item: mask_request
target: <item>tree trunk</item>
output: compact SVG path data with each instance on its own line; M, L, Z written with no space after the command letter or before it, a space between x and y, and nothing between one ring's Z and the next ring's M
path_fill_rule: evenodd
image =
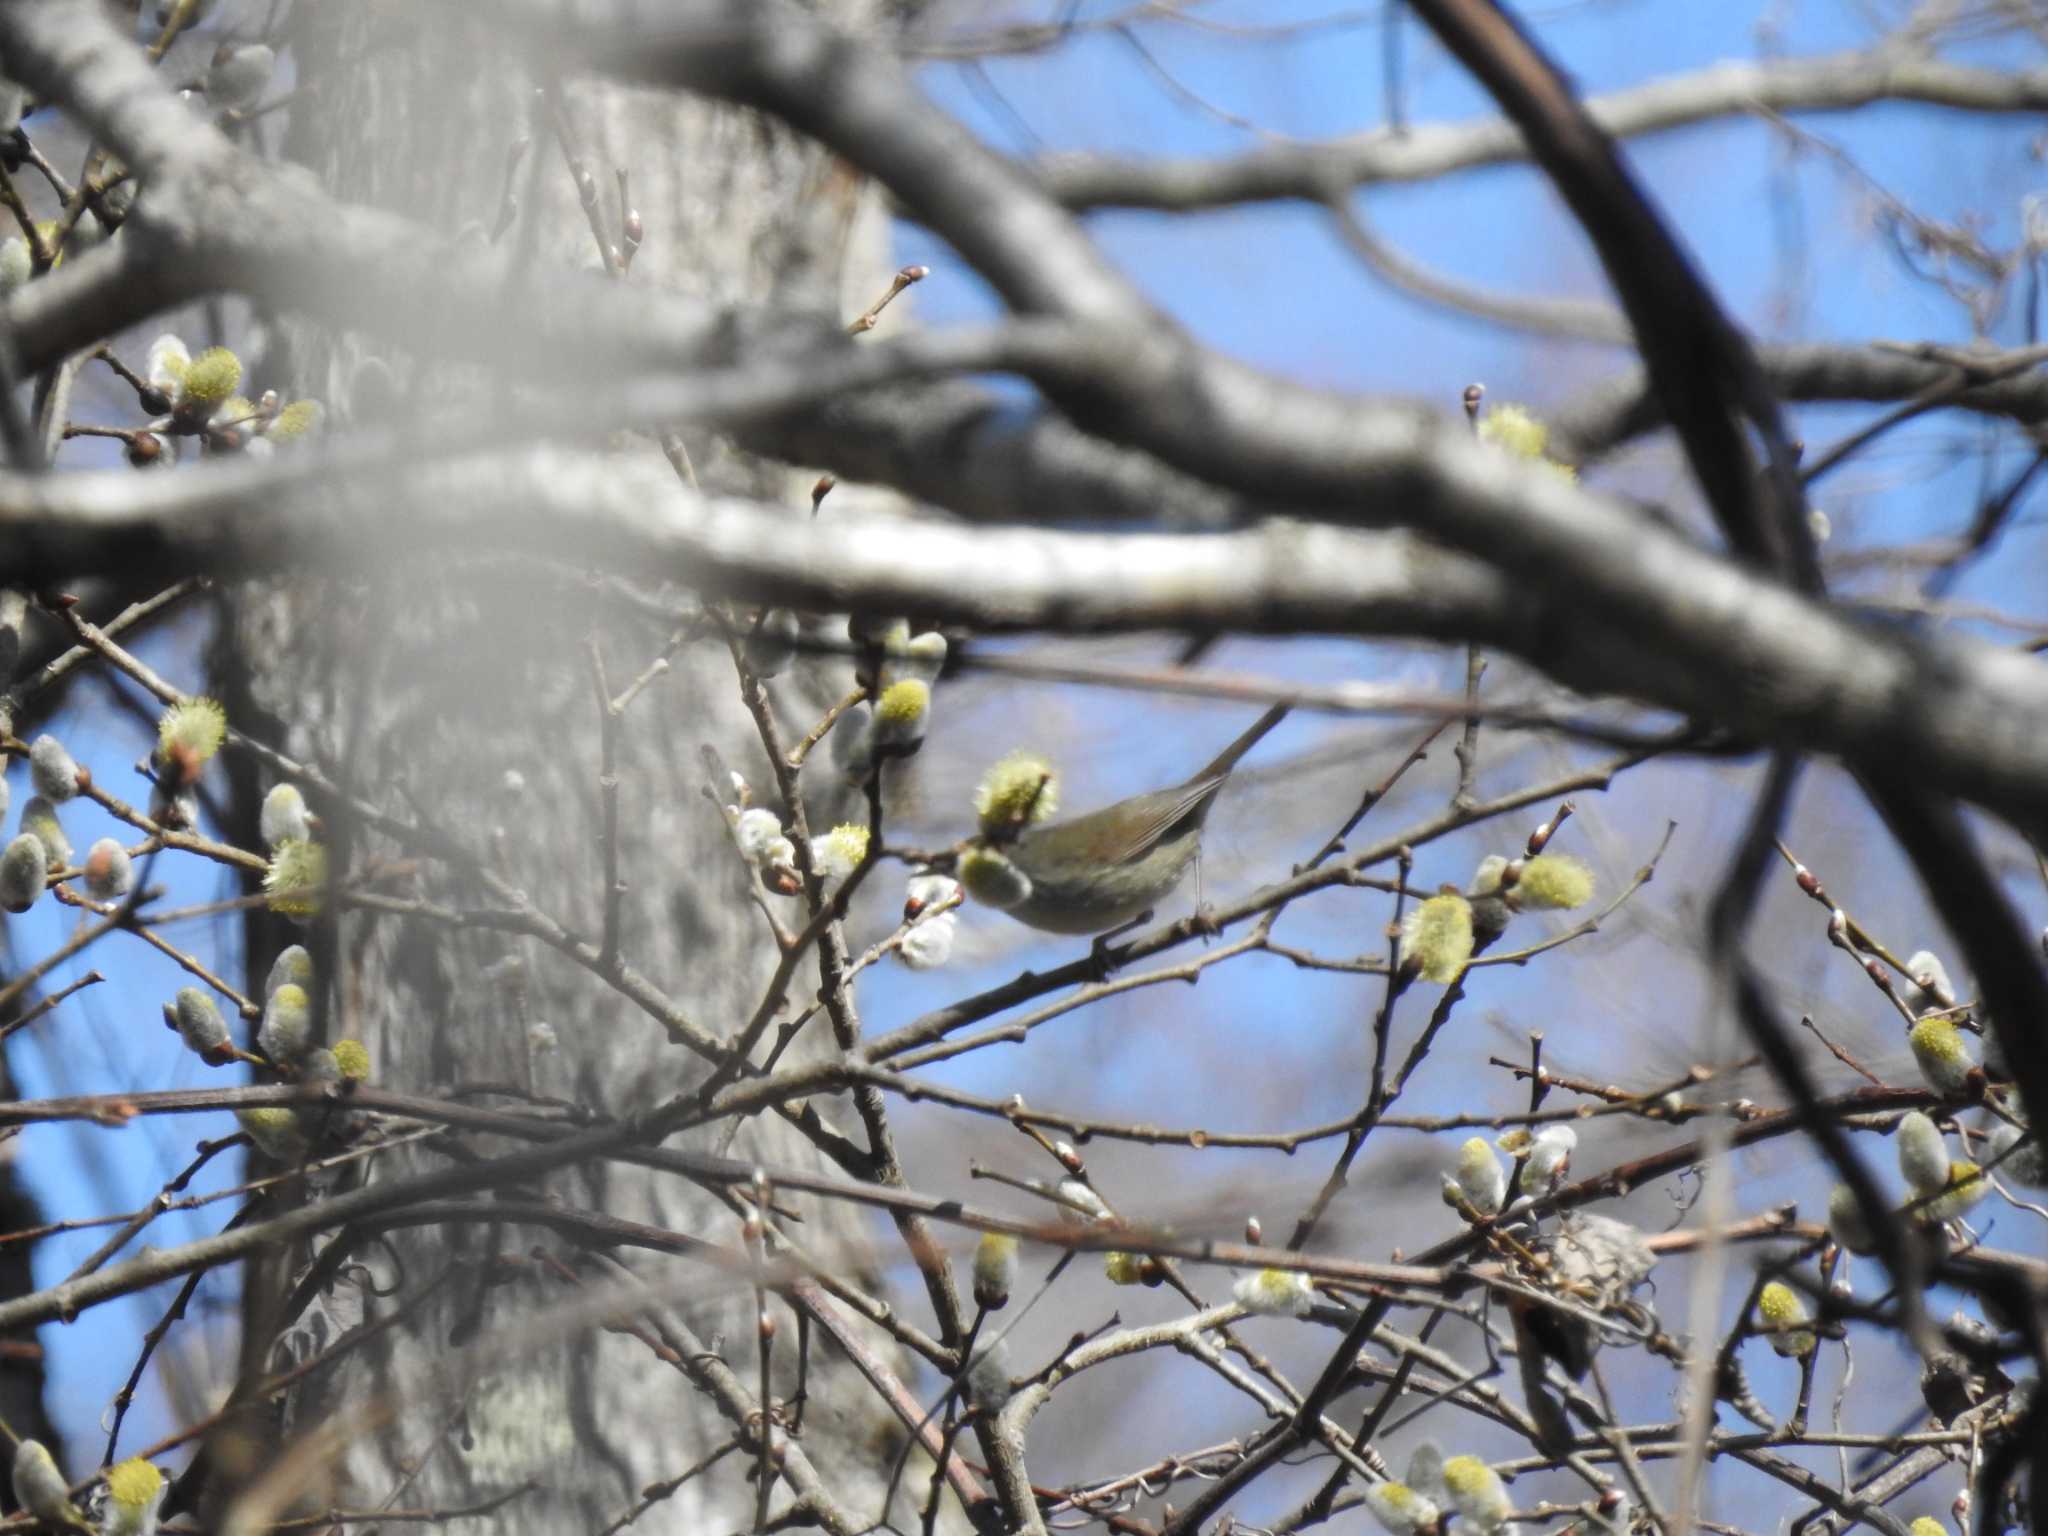
M522 206L499 245L547 263L593 266L597 250L550 115L559 100L587 164L608 238L618 240L617 165L626 167L647 234L626 282L830 309L881 286L886 229L867 195L830 157L764 118L662 95L536 79L493 39L488 6L295 6L293 46L302 85L285 146L343 198L402 211L460 239L497 227L511 146L530 141L511 182ZM474 1225L398 1232L352 1252L368 1276L345 1270L295 1319L279 1314L309 1254L250 1270L244 1376L302 1359L361 1321L405 1309L405 1319L342 1367L313 1376L278 1423L246 1424L214 1446L219 1498L265 1471L266 1446L325 1429L341 1450L306 1474L296 1496L344 1507L459 1508L534 1480L540 1487L490 1517L498 1530L597 1530L627 1510L647 1483L678 1474L736 1432L642 1341L566 1317L578 1292L532 1256L567 1250L538 1227ZM248 589L234 596L215 673L237 718L272 718L280 747L324 765L363 798L452 836L562 924L597 942L605 903L595 646L614 695L660 655L666 632L576 572L477 561L370 593L318 582ZM360 1037L381 1085L422 1093L507 1081L615 1114L663 1100L701 1081L706 1068L617 992L533 939L352 909L340 915L323 962L328 1038ZM762 786L770 784L722 645L687 645L619 721L621 955L706 1029L728 1036L754 1007L774 959L698 757L707 741ZM431 415L444 391L474 402L504 383L457 374L429 354L396 355L359 337L285 332L278 384L365 416L389 380L405 410ZM833 1487L870 1515L899 1433L836 1357L812 1347L804 1443ZM551 1175L544 1195L737 1247L733 1213L675 1179L602 1162ZM664 1291L693 1330L755 1385L753 1295L717 1295L705 1270L625 1252L634 1271ZM652 1512L653 1529L706 1530L752 1522L747 1456L733 1456ZM694 438L687 446L706 483L775 493L801 509L804 476L751 464ZM491 905L486 893L430 860L389 888L456 910ZM734 1143L737 1154L815 1162L810 1149L766 1116ZM859 1221L812 1208L804 1233L813 1252L860 1241ZM380 1182L448 1162L448 1143L385 1154L368 1176ZM355 871L417 852L330 825ZM251 979L297 934L262 916L251 923ZM528 1026L545 1020L560 1041L552 1058L529 1054ZM794 1391L793 1344L783 1343L774 1395ZM238 785L247 825L268 780ZM424 1305L410 1300L451 1263L454 1270Z

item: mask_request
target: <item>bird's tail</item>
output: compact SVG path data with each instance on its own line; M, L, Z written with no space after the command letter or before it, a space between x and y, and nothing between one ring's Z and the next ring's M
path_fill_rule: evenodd
M1196 780L1219 778L1230 771L1245 754L1289 713L1292 707L1292 703L1279 703L1272 707L1223 750L1216 758L1195 776Z

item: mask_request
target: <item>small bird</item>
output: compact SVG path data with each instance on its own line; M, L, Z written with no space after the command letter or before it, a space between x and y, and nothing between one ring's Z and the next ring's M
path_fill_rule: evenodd
M1024 829L1008 840L977 839L961 847L956 871L971 896L1034 928L1064 935L1102 934L1139 921L1175 890L1199 857L1202 828L1215 799L1237 762L1290 711L1290 704L1276 704L1206 766L1180 785L1132 796L1089 814Z

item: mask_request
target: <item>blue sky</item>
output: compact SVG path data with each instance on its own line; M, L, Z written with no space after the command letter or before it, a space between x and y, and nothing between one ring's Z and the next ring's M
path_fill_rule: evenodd
M9 1063L23 1097L122 1089L230 1086L244 1080L242 1068L206 1068L162 1022L159 1006L193 979L171 960L128 935L116 934L59 968L47 982L53 989L97 968L108 982L84 990L9 1044ZM17 1161L52 1219L137 1210L194 1157L198 1142L235 1133L230 1115L144 1117L117 1131L53 1124L29 1126L18 1141ZM74 1476L104 1445L104 1431L93 1430L133 1361L132 1343L161 1316L176 1288L163 1288L110 1305L104 1317L42 1331L51 1359L48 1410L73 1439ZM147 805L150 787L133 767L155 744L149 718L109 705L104 678L82 686L54 730L106 790L132 804ZM152 883L165 887L167 907L239 895L209 862L169 855L158 861ZM69 935L78 915L46 898L25 915L7 917L7 941L15 957L44 955ZM230 979L240 974L239 924L201 921L166 929L165 937ZM139 643L137 653L180 686L195 689L198 628L187 621ZM34 1273L42 1285L62 1280L110 1235L94 1227L38 1242ZM142 1241L165 1248L217 1231L236 1206L229 1200L192 1212L170 1212L149 1228ZM132 841L133 832L82 798L60 812L68 836L80 853L101 835ZM204 1281L194 1299L195 1328L175 1330L165 1348L182 1351L219 1332L203 1325L216 1307L234 1300L231 1275ZM122 1447L136 1450L172 1428L151 1376L123 1428ZM214 1158L184 1193L203 1194L239 1183L239 1156ZM31 793L25 770L9 775L15 815Z
M1336 389L1455 403L1468 382L1543 411L1620 368L1615 349L1510 336L1390 290L1343 251L1315 209L1283 204L1181 217L1118 210L1090 218L1106 250L1201 340L1274 371ZM1530 971L1495 969L1472 982L1453 1045L1403 1104L1409 1111L1520 1107L1525 1087L1471 1070L1490 1052L1520 1058L1536 1028L1559 1068L1639 1087L1683 1069L1705 1024L1696 967L1683 951L1744 806L1748 773L1694 765L1659 768L1580 802L1586 815L1562 845L1593 857L1611 890L1674 819L1680 826L1658 880L1604 933ZM1356 1109L1367 1058L1361 1027L1378 991L1262 957L1053 1024L1028 1043L930 1069L947 1082L1125 1120L1267 1129L1312 1123ZM1736 120L1633 141L1626 155L1733 315L1760 340L1971 340L1966 310L1908 273L1869 222L1870 186L1811 148L1793 154L1760 122ZM1115 38L1099 34L1044 57L927 70L925 89L991 143L1014 153L1228 154L1256 140L1168 90ZM1378 234L1436 272L1505 293L1607 299L1599 266L1552 191L1528 168L1496 168L1362 197ZM1535 8L1541 40L1587 93L1759 54L1759 26L1769 16L1778 53L1824 53L1870 45L1866 9L1843 4L1713 5L1645 2ZM2038 183L2037 125L1898 105L1804 122L1859 163L1886 192L1933 221L1976 219L1994 247L2014 242L2022 196ZM1377 24L1266 45L1162 24L1141 31L1151 55L1214 107L1283 135L1316 136L1377 128L1385 114ZM1979 496L1984 434L1975 422L1939 418L1898 431L1817 487L1841 548L1956 531ZM1809 774L1787 833L1844 902L1897 946L1954 951L1850 784L1825 767ZM1805 1010L1900 1082L1913 1077L1876 993L1819 941L1823 913L1779 879L1758 913L1756 946L1792 1017ZM1182 709L1135 726L1129 698L1062 699L1081 808L1178 777L1236 728L1231 711ZM1098 1142L1090 1153L1122 1198L1202 1207L1195 1190L1218 1189L1210 1216L1227 1232L1249 1206L1282 1231L1331 1155L1120 1153ZM1450 1230L1428 1207L1439 1153L1395 1137L1367 1157L1353 1189L1426 1188L1389 1232L1370 1193L1340 1200L1339 1252L1419 1245ZM1411 648L1237 643L1211 657L1217 669L1458 685L1461 657L1424 661ZM1071 957L1073 945L1027 939L976 976L875 977L863 1001L883 1028L960 988ZM2039 516L2022 513L1993 559L1970 570L1951 595L2025 613L2039 611ZM1412 23L1404 28L1409 119L1442 121L1487 113L1481 93ZM915 295L925 324L990 318L988 293L923 231L905 230L901 254L935 269ZM1798 1199L1811 1218L1826 1182L1804 1147L1738 1157L1742 1209ZM1087 1414L1073 1428L1042 1418L1033 1444L1053 1479L1107 1472L1134 1459ZM1371 951L1384 911L1333 898L1287 919L1296 940L1339 955ZM912 1122L905 1153L955 1145L1013 1171L1040 1171L1020 1137ZM1462 880L1481 853L1509 850L1538 818L1532 814L1425 852L1416 881ZM1031 1337L1042 1353L1099 1316L1159 1316L1173 1300L1098 1291L1095 1312L1069 1298ZM1485 783L1506 787L1600 755L1573 747L1545 754L1491 737ZM1762 1476L1726 1464L1716 1468L1717 1512L1755 1528L1784 1496ZM1913 1404L1912 1365L1879 1346L1859 1352L1858 1403ZM1149 1421L1144 1406L1191 1384L1172 1363L1148 1363L1111 1378L1126 1423ZM1249 787L1219 808L1212 845L1251 854L1273 822ZM1686 502L1666 446L1589 481ZM1358 728L1297 718L1263 743L1251 766L1346 738ZM1159 1453L1242 1432L1243 1403L1219 1398L1203 1422L1175 1421ZM1794 427L1815 451L1872 417L1868 406L1797 409ZM1451 769L1440 753L1411 798L1375 814L1379 835L1439 803ZM1671 1180L1626 1207L1645 1226L1669 1225L1693 1185ZM2039 1222L2009 1209L1993 1216L1992 1243L2041 1251ZM1324 7L1240 4L1204 13L1274 24ZM1780 1361L1754 1345L1757 1384L1768 1401L1790 1390ZM1659 1303L1669 1326L1685 1321L1685 1276L1660 1274ZM2022 865L2013 891L2037 923L2044 913L2039 881ZM1651 1418L1670 1409L1650 1376L1624 1407ZM1284 1483L1244 1501L1252 1521L1290 1506ZM2023 315L2006 312L1990 334L2006 345L2027 341ZM2012 67L2013 40L1956 57ZM1403 1044L1433 998L1405 1002L1396 1036ZM1905 1515L1940 1511L1952 1489L1935 1483ZM1829 1401L1841 1360L1824 1363L1818 1401ZM1894 1184L1885 1142L1865 1152ZM1579 1166L1602 1166L1594 1135ZM1328 788L1333 820L1351 803Z
M1342 250L1313 209L1277 205L1180 218L1121 211L1090 218L1102 246L1204 342L1288 376L1337 389L1420 398L1453 410L1466 383L1543 410L1622 365L1615 350L1514 338L1390 291ZM1356 1107L1361 984L1260 959L1055 1025L1040 1039L934 1071L977 1090L1168 1123L1302 1124ZM1633 143L1628 156L1733 313L1761 339L1970 339L1963 309L1908 274L1868 225L1865 187L1817 155L1789 156L1763 124L1738 120ZM1646 999L1643 968L1692 918L1742 803L1727 771L1693 765L1621 782L1582 819L1579 844L1612 883L1643 857L1672 816L1682 828L1639 923L1623 922L1537 972L1491 970L1469 990L1470 1056L1515 1049L1528 1027L1545 1027L1561 1060L1589 1071L1685 1061L1698 1001L1682 988ZM1113 36L1087 33L1043 57L987 61L985 86L955 64L930 64L919 78L931 97L1003 151L1227 154L1254 141L1164 88L1133 48ZM1602 274L1554 196L1530 170L1503 168L1369 194L1362 203L1377 230L1412 258L1467 282L1527 294L1604 298ZM1540 37L1588 92L1756 55L1766 17L1776 51L1799 55L1868 45L1867 7L1813 0L1770 5L1591 0L1533 10ZM1275 134L1319 136L1377 127L1386 112L1376 23L1259 42L1157 22L1138 29L1147 51L1190 90ZM1808 122L1927 218L1981 217L1993 245L2012 243L2022 194L2038 183L2037 124L1894 106ZM171 964L125 938L83 958L111 978L9 1045L22 1094L228 1081L183 1052L155 1015L183 978ZM1818 495L1844 542L1926 536L1961 526L1979 489L1978 426L1939 417L1897 432ZM34 1127L19 1142L21 1165L55 1217L140 1206L203 1138L232 1128L220 1117L144 1121L117 1133ZM1224 709L1146 710L1120 695L1062 694L1074 807L1176 778L1238 728ZM1815 771L1792 824L1795 844L1841 850L1830 884L1903 949L1944 945L1916 893L1839 774ZM167 1303L167 1291L129 1301L85 1327L50 1328L51 1404L81 1460L139 1336ZM1767 959L1799 1005L1871 1024L1869 989L1816 956L1817 909L1775 886L1762 913ZM1243 643L1222 646L1212 665L1286 676L1393 676L1450 686L1461 663L1400 647ZM930 975L872 971L861 998L872 1028L888 1028L941 999L1073 953L1072 944L1034 943ZM148 731L87 688L57 730L119 795L147 797L128 767L147 749ZM899 227L897 257L934 268L913 295L920 323L938 327L990 317L988 291L921 229ZM1486 113L1483 96L1412 22L1403 26L1408 115L1418 122ZM2023 516L1994 560L1971 572L1953 595L2024 611L2041 585L2038 518ZM1249 790L1218 811L1217 878L1249 883L1267 828ZM1380 910L1357 901L1321 903L1300 917L1303 939L1348 954L1375 947ZM1426 854L1418 880L1462 879L1478 856L1524 836L1534 815ZM1495 741L1488 779L1496 789L1598 754ZM1744 1164L1744 1206L1815 1193L1804 1156ZM1262 744L1252 766L1343 739L1354 726L1296 718ZM1274 1179L1273 1159L1149 1155L1195 1179ZM67 916L48 902L7 928L15 954L40 954L66 931ZM159 635L144 652L177 683L197 684L190 627ZM89 1231L39 1245L38 1280L56 1281L100 1241ZM1381 833L1443 794L1443 757L1376 820ZM1614 483L1676 498L1669 452L1653 449ZM1824 445L1869 415L1858 407L1798 411L1806 440ZM158 1222L148 1240L166 1246L217 1229L232 1205ZM1206 15L1273 24L1326 7L1275 3L1208 6ZM161 871L179 903L222 894L210 873L188 861ZM1412 1109L1467 1105L1472 1073L1419 1083ZM185 934L198 955L237 974L230 923ZM122 1442L139 1447L169 1422L161 1397L146 1390ZM907 1147L940 1150L949 1134L928 1110L905 1114ZM1088 1454L1047 1424L1049 1476ZM1997 1241L2039 1249L2039 1238L2006 1212ZM1320 1178L1327 1148L1289 1163L1287 1180ZM79 848L104 831L89 811L66 814ZM1506 1107L1522 1092L1502 1079L1477 1090ZM1218 1404L1218 1438L1242 1427L1236 1404ZM1670 1017L1670 1046L1643 1045L1657 1014ZM2038 922L2043 904L2032 880L2014 888ZM1384 1252L1391 1236L1362 1222L1360 1244ZM2022 317L2006 315L1994 339L2022 341ZM1356 777L1324 785L1333 804L1357 793ZM219 1187L232 1170L216 1163L194 1188ZM190 1344L218 1333L187 1324L177 1347Z

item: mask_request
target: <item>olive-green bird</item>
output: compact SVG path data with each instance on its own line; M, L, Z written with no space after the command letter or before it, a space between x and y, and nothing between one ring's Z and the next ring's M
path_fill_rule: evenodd
M1059 934L1088 935L1121 928L1153 911L1179 885L1199 857L1202 829L1213 803L1237 762L1290 711L1290 704L1276 704L1202 769L1179 785L1133 796L1091 813L1025 829L1000 845L981 838L961 847L958 875L970 896L1034 928Z

